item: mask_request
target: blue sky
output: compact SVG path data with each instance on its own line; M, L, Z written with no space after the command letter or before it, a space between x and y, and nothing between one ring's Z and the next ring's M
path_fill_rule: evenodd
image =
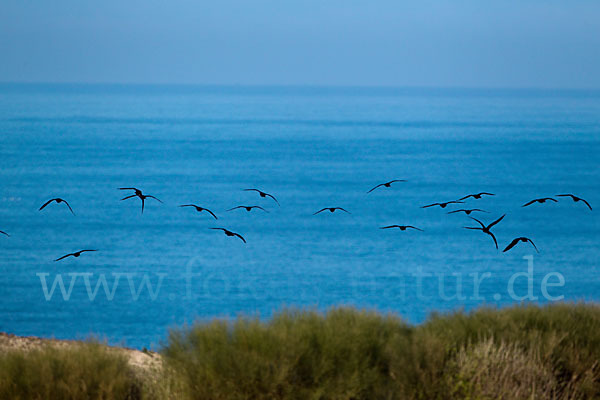
M70 82L333 85L580 88L600 88L600 0L421 0L417 1L387 0L224 0L210 1L176 0L1 0L0 5L0 82Z

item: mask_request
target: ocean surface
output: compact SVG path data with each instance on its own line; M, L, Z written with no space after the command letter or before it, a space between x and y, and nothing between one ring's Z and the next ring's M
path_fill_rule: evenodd
M74 85L20 85L0 84L0 229L11 236L0 235L0 332L58 338L84 338L91 334L125 346L157 348L167 337L169 328L215 317L231 318L241 314L267 318L282 307L308 307L322 310L342 304L398 313L411 323L421 323L432 311L468 310L484 304L495 307L529 301L543 303L558 300L600 300L600 92L586 91L266 87ZM493 229L501 247L497 251L490 236L462 227L479 225L464 214L446 214L450 210L468 207L491 212L471 215L487 223L507 214ZM530 199L571 192L589 201L594 211L567 198L521 208ZM446 207L420 208L429 203L452 200L483 190L497 195ZM139 199L119 200L130 193L117 188L135 186L163 201L148 199L142 215ZM501 251L514 237L529 236L539 249L539 255L529 243L520 243L506 254ZM219 220L178 205L194 203L214 211ZM51 204L39 212L39 206L54 196L68 200L76 215L63 204ZM415 225L424 232L378 229L391 224ZM82 249L99 250L55 262L56 257ZM407 180L366 194L374 185L393 179ZM223 227L243 235L247 242L226 235L210 227ZM259 188L275 196L281 205L250 191L245 188ZM341 212L313 214L322 207L345 207L351 214ZM260 205L268 211L227 210L238 205Z

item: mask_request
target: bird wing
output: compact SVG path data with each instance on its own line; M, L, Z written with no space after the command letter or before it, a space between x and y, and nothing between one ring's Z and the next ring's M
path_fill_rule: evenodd
M124 188L119 188L119 190L133 190L138 191L139 189L132 187L122 187Z
M490 224L487 228L488 230L492 228L492 227L498 223L504 218L506 214L505 214Z
M428 208L433 206L440 205L440 203L434 203L420 207L423 208Z
M0 231L0 234L3 234L7 236L11 236L9 234L3 231Z
M49 200L40 207L39 210L40 211L45 208L48 204L57 199L51 199Z
M557 197L570 197L574 199L576 197L572 194L560 194L558 195L554 195Z
M280 204L276 198L272 195L267 193L265 193L265 195L271 198L280 206Z
M473 217L468 217L474 220L480 224L482 228L485 228L485 225L479 220Z
M73 255L73 253L69 253L71 254L67 254L53 261L55 262L59 261L63 259Z
M381 227L378 229L387 229L400 227L397 225L391 225L389 226Z
M243 189L243 191L252 191L261 192L257 189L252 188L250 189Z
M537 201L535 198L534 200L532 200L521 206L524 207L528 206L530 205Z
M459 201L468 199L469 198L473 196L473 195L470 194L470 195L465 196L459 199Z
M245 243L247 243L245 239L239 234L237 233L233 233L234 235L238 237Z
M151 198L156 200L160 202L160 203L164 203L162 201L154 196L150 195L146 195L147 198Z
M350 212L345 209L341 207L337 207L335 208L345 212L349 214L351 214Z
M489 232L488 234L491 236L494 241L496 248L497 250L498 248L498 244L496 239L494 235L492 234L494 233Z
M142 206L141 209L141 213L143 214L144 209L145 201L144 197L140 197Z
M476 211L487 213L490 213L486 211L481 209L471 209L471 212Z
M411 228L419 231L423 231L422 229L412 226L408 225L410 226L407 226L407 228Z
M581 198L580 200L584 202L588 207L591 211L592 209L592 208L590 204L584 199Z
M132 195L122 198L121 201L131 198L136 197L135 193L134 195Z
M243 206L238 206L234 207L230 209L226 210L227 211L232 211L236 209L242 208L246 208Z
M479 196L484 195L494 196L495 194L487 192L481 192L480 194L479 192Z
M463 204L464 202L460 200L452 200L454 201L449 201L445 203L447 204Z
M528 242L530 242L532 244L536 251L537 252L539 253L539 251L534 243L531 239L527 238L526 238Z
M224 228L220 228L212 227L208 229L215 230L221 230L225 232L226 230Z
M387 183L390 184L396 182L406 182L406 180L400 179L397 179L393 180Z
M195 205L191 204L188 204L184 205L179 205L179 207L198 207Z
M462 209L460 210L456 210L447 212L447 214L457 213L459 212L463 212L467 210L462 210Z
M217 217L211 210L204 208L204 210L211 214L215 219L219 219Z
M482 230L482 228L474 227L463 227L464 229L477 230Z
M69 204L66 200L62 199L61 199L67 206L69 208L73 215L75 215L74 212Z
M315 215L322 212L326 210L328 210L328 208L324 208L314 213L313 215Z
M549 197L544 199L549 200L550 200L554 202L558 202L556 199Z
M88 252L94 252L99 250L93 249L86 249L84 250L80 250L79 253Z
M367 194L373 191L379 187L383 186L385 184L379 184L377 185L368 191Z
M513 248L518 242L519 242L520 238L516 238L512 240L510 244L509 243L503 251L504 252L506 252Z
M263 210L263 211L268 213L269 212L262 207L260 206L254 206L251 208L255 208Z

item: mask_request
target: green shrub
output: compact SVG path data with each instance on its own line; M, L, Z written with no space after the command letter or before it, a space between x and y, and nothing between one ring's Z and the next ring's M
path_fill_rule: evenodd
M141 399L142 395L139 384L129 366L125 356L100 344L88 342L71 344L67 346L57 346L47 345L41 348L24 351L11 350L0 354L0 399L24 400L39 399Z
M483 308L470 313L459 312L447 315L434 315L422 325L408 326L397 317L348 308L335 308L323 314L312 311L283 311L265 323L253 318L238 318L235 322L215 321L173 330L163 351L167 364L182 378L190 399L385 399L540 398L571 399L600 398L600 308L594 305L572 304L558 304L541 307L529 305L498 310Z

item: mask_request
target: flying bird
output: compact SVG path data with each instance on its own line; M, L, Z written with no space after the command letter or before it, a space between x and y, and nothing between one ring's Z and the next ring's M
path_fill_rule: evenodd
M74 253L70 253L63 256L53 261L59 261L70 256L72 256L76 258L80 256L82 253L87 252L94 252L98 250L81 250Z
M511 243L502 251L505 252L506 252L513 248L514 246L520 242L530 242L537 252L539 253L539 251L535 245L532 240L526 237L520 237L513 239Z
M244 209L248 212L249 212L253 209L259 209L263 211L268 213L269 212L262 207L258 206L237 206L227 210L228 211L232 211L238 209Z
M545 197L547 198L541 198L532 200L523 205L522 207L525 207L537 202L538 203L545 203L546 201L550 201L557 202L557 200L553 198L549 197Z
M135 193L133 195L127 196L121 199L121 201L135 197L136 197L140 198L142 207L141 208L141 213L143 214L145 202L145 199L150 198L154 199L160 202L160 203L164 203L161 200L151 195L144 195L141 190L140 190L136 188L119 188L119 190L134 190Z
M383 186L384 187L388 188L391 187L391 184L397 182L406 182L406 180L396 179L395 179L388 182L379 184L374 187L367 192L367 194L370 193L376 189Z
M571 197L575 203L581 201L585 203L590 210L592 210L592 208L590 204L585 200L584 199L579 197L572 194L562 194L558 195L555 196L559 197Z
M11 236L7 233L3 231L0 231L0 234L3 234L7 236L8 237L9 237Z
M423 208L427 208L435 206L441 206L439 207L444 208L448 205L451 204L455 204L464 203L463 201L457 200L453 200L455 201L451 201L439 203L434 203L420 207Z
M480 227L465 227L465 229L478 230L480 230L485 233L491 236L495 244L497 250L498 246L496 238L490 230L493 226L500 222L505 216L505 213L504 215L493 222L487 226L485 226L482 222L475 218L471 217L469 217L477 222L482 226Z
M314 213L313 215L315 215L327 210L331 212L332 213L336 211L336 210L340 210L345 212L349 214L352 214L343 208L339 207L326 207Z
M220 230L224 232L227 236L232 237L237 237L241 239L245 244L246 242L246 240L239 234L228 230L224 228L210 228L208 229L216 230Z
M470 194L459 199L460 200L465 200L471 197L475 199L481 199L483 195L492 196L496 195L488 192L479 192L481 193L471 194Z
M194 207L198 213L199 212L206 211L214 217L214 219L218 219L216 215L210 210L206 208L202 207L192 204L187 204L185 205L181 205L178 207Z
M456 210L448 212L447 214L449 214L463 212L467 215L469 215L473 212L478 212L489 213L489 212L484 210L478 209L458 209L460 210Z
M277 199L272 195L255 188L251 188L249 189L244 189L244 191L254 191L258 193L262 198L269 197L273 199L278 205L280 205Z
M46 206L52 202L57 202L55 203L59 204L64 202L72 213L74 215L75 215L71 207L67 201L61 198L54 198L49 200L40 207L39 210L40 211L46 207Z
M400 225L389 225L391 226L380 227L380 229L387 229L394 228L398 228L402 231L404 231L410 228L410 229L414 229L419 231L423 231L422 229L409 225L408 226Z

